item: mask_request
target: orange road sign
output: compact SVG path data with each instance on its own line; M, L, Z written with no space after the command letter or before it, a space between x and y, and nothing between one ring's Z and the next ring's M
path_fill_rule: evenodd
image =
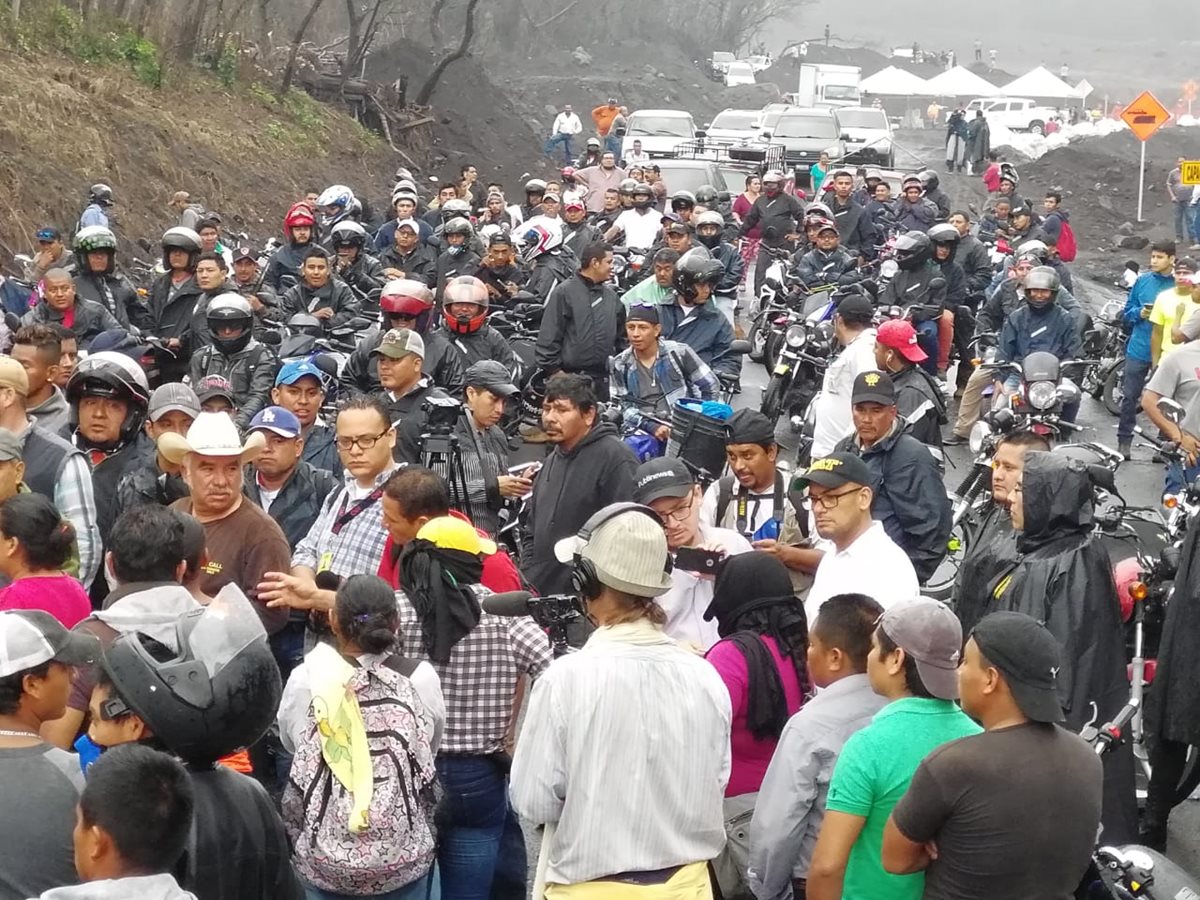
M1190 80L1183 85L1183 98L1187 101L1194 101L1200 93L1200 85L1194 80Z
M1146 91L1130 103L1121 114L1121 119L1127 123L1135 136L1143 142L1149 139L1154 133L1171 119L1171 114L1151 92Z

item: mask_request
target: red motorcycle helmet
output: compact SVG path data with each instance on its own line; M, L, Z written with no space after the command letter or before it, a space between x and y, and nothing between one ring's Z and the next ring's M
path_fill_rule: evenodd
M316 224L315 216L310 206L303 200L292 205L287 212L284 219L284 233L290 242L292 234L292 229L296 227L307 227L314 228Z
M393 279L385 284L380 296L380 309L385 314L405 315L415 317L433 308L434 300L432 291L422 282L411 279Z
M480 279L472 276L461 276L448 281L443 294L443 313L447 329L458 334L469 334L477 332L486 321L489 304L489 295L486 287ZM477 308L477 313L472 316L454 316L449 309L454 303L474 304Z

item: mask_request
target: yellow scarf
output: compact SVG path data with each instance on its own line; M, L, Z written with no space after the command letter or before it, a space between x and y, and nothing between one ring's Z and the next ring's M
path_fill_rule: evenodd
M349 685L357 669L328 644L320 643L306 657L312 696L311 708L321 742L322 755L333 775L352 796L352 807L348 824L350 833L360 833L368 827L368 814L373 791L373 770L364 720L356 697Z

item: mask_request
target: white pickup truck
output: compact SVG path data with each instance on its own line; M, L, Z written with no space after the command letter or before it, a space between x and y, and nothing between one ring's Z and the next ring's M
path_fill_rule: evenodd
M1051 119L1060 118L1061 112L1051 107L1039 106L1034 101L1026 98L994 97L973 99L966 107L966 116L968 122L975 117L975 111L981 109L989 122L1002 125L1012 131L1025 131L1040 135L1044 133L1046 123Z

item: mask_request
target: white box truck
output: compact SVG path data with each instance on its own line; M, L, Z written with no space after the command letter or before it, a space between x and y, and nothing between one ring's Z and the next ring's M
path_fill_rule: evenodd
M861 105L861 68L855 66L815 63L805 63L800 66L799 83L795 104L804 107L836 107Z

